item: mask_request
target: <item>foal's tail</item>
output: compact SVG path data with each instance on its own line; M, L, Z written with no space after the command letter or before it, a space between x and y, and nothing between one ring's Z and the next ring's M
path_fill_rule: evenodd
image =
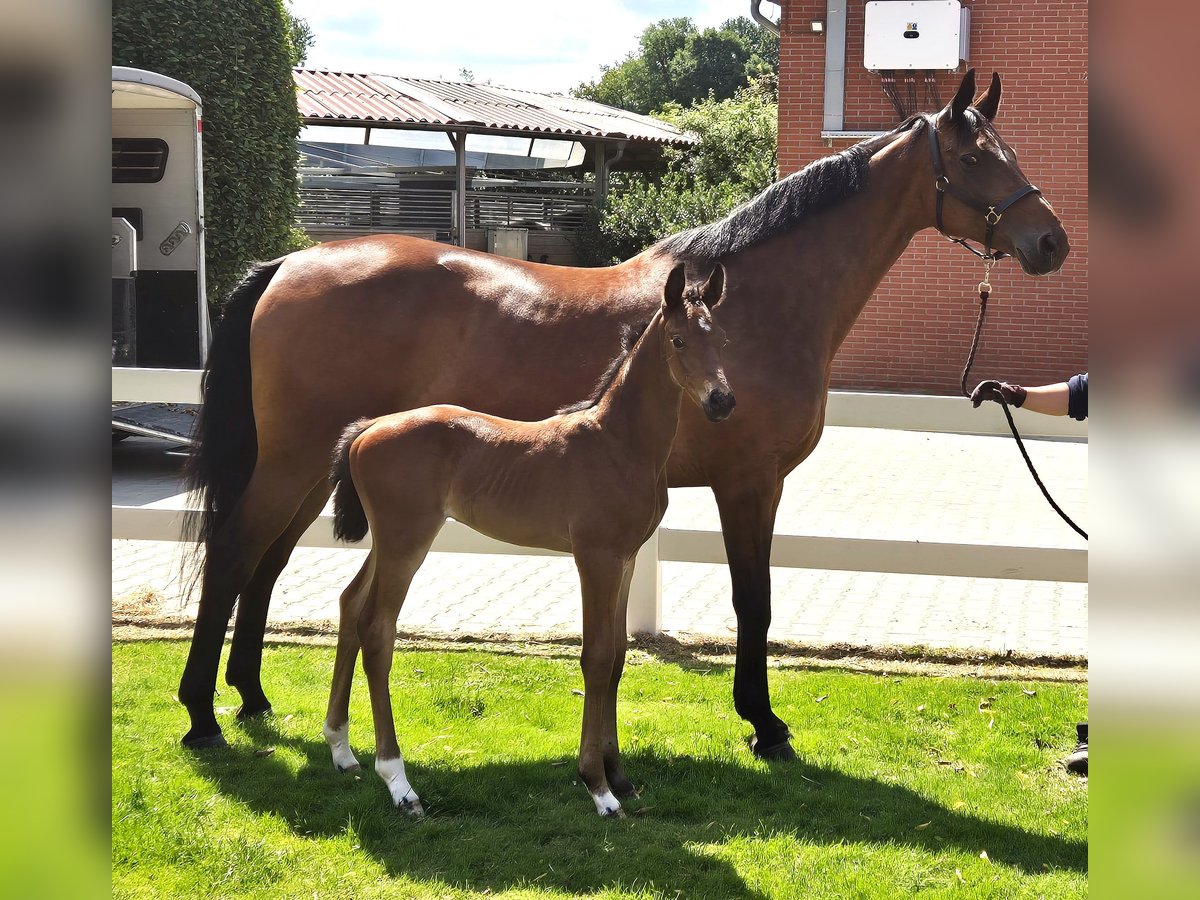
M210 348L202 385L202 404L194 432L194 445L186 466L185 477L187 487L199 495L199 509L189 513L185 521L185 536L190 540L207 544L225 522L249 483L257 458L257 437L251 390L250 353L250 326L255 307L283 262L282 258L271 262L254 264L228 298Z
M330 479L334 486L334 534L337 539L348 542L360 542L365 536L368 529L367 517L360 497L351 475L349 457L352 444L376 420L367 418L355 421L345 428L334 449Z

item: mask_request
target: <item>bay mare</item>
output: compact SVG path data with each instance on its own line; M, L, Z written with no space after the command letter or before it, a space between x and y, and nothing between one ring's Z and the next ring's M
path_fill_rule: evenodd
M788 727L772 712L767 683L767 638L771 607L769 561L774 520L784 477L810 454L821 436L832 359L872 293L917 232L936 225L938 196L944 198L943 231L982 242L989 232L983 209L1029 184L993 123L1002 93L998 76L974 106L975 76L971 70L948 107L814 163L773 185L722 220L669 237L628 261L608 268L578 269L526 263L401 236L377 236L317 246L255 268L233 294L212 346L189 481L201 494L203 511L192 520L192 534L206 545L199 612L178 695L192 721L183 743L194 748L225 743L212 706L223 638L236 599L239 608L225 677L241 694L243 718L270 710L260 679L262 643L271 591L295 544L329 497L327 467L332 448L349 421L437 403L449 403L514 419L536 420L586 395L616 351L623 326L646 320L659 302L659 287L678 263L723 264L727 278L721 321L730 338L723 365L744 399L734 420L715 427L691 403L684 408L667 470L671 486L710 485L719 509L738 624L734 701L737 712L754 726L754 752L769 758L792 758ZM1057 272L1070 250L1064 229L1046 199L1032 194L1010 207L990 233L994 248L1014 256L1028 275ZM938 193L927 133L931 127L954 193Z
M685 265L679 263L668 276L660 307L633 345L616 361L592 401L537 422L515 421L443 404L351 423L338 443L333 467L336 535L357 542L370 530L374 544L363 567L341 596L338 648L324 734L340 771L359 769L348 739L349 702L354 666L361 645L376 734L375 768L399 809L419 815L423 808L407 777L395 729L389 685L398 616L412 580L448 516L502 541L572 553L579 573L583 608L582 666L585 683L579 773L602 816L622 815L618 797L635 791L620 762L616 706L626 647L626 610L636 553L661 521L667 505L666 467L686 394L712 423L727 420L736 403L720 365L726 335L709 311L722 299L724 272L718 263L702 288L685 288Z

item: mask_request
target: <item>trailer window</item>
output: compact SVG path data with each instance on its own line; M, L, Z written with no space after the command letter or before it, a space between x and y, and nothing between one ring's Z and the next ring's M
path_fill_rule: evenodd
M158 183L164 175L168 153L168 145L162 139L146 138L112 138L112 183Z

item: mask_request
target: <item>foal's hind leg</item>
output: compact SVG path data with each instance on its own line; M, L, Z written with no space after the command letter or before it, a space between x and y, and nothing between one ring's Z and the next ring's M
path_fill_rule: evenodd
M323 479L309 494L285 531L262 557L250 581L238 599L234 632L226 670L226 682L237 689L243 701L237 717L244 721L269 713L272 707L261 686L261 662L267 615L273 588L300 537L321 512L331 491Z
M629 796L637 792L634 785L624 772L621 762L617 731L617 699L619 684L622 676L627 644L627 609L629 592L634 569L635 558L631 557L625 564L614 620L613 640L615 654L604 713L604 725L602 743L605 771L609 785L618 797Z
M605 745L606 715L617 656L616 614L624 575L624 560L607 553L577 553L576 560L581 582L583 607L583 644L581 663L585 684L584 708L579 763L579 773L592 796L598 812L604 816L619 816L623 814L619 802L613 794L607 777ZM615 727L615 712L612 720Z
M367 599L359 618L358 631L369 689L376 735L376 772L387 785L394 804L401 811L423 816L423 808L407 777L396 734L390 694L389 678L393 662L398 616L412 580L445 520L441 511L414 514L410 509L401 509L391 516L387 527L378 527L373 520L375 569ZM401 528L396 527L395 519L401 515L406 520Z
M342 593L340 600L339 635L330 696L323 733L330 747L334 765L340 772L355 771L361 768L349 745L348 728L348 709L354 671L360 648L358 633L359 618L365 604L374 574L374 552L366 558L358 573Z
M183 739L184 747L197 748L226 746L213 710L217 673L224 636L236 597L247 584L263 554L288 526L314 482L311 467L293 466L285 468L259 465L227 521L208 543L204 563L202 592L189 654L177 695L188 711L192 726Z

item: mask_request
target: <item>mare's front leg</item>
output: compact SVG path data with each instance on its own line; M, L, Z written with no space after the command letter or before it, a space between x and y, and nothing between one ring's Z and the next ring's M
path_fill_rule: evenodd
M341 772L358 771L361 767L350 747L348 729L348 710L354 671L360 648L358 633L359 620L367 599L374 572L374 552L367 557L359 571L341 595L339 603L340 609L338 643L327 714L323 729L323 734L330 748L334 765Z
M782 481L772 471L753 477L744 477L713 485L720 515L732 582L733 603L738 623L734 694L735 710L755 728L750 747L756 755L766 759L789 760L795 758L787 725L772 712L767 679L767 635L771 619L770 556L775 518L782 489Z
M608 780L606 762L606 716L618 654L618 630L623 645L625 634L624 622L617 623L617 613L625 569L624 560L614 554L605 552L576 552L575 558L581 581L583 612L583 642L581 662L585 685L584 707L578 771L602 816L622 816L623 812ZM611 719L615 730L615 710ZM616 750L614 733L612 751Z

